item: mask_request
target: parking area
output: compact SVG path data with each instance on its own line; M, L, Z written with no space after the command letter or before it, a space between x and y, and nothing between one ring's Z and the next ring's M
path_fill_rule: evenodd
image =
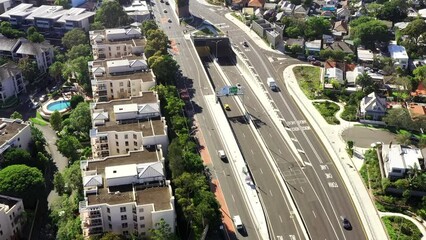
M342 138L346 141L354 141L355 147L365 148L369 148L372 143L378 142L382 142L385 144L389 144L391 141L395 143L396 141L396 135L388 131L381 129L377 129L360 126L354 126L343 131Z

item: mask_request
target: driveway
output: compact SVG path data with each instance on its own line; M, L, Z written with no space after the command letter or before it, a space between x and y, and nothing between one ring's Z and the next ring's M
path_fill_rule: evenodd
M350 141L348 140L354 141L354 146L361 148L370 148L371 144L377 142L382 142L385 144L389 144L391 141L396 142L396 135L392 133L385 130L371 128L359 126L354 126L343 131L342 138L346 141Z

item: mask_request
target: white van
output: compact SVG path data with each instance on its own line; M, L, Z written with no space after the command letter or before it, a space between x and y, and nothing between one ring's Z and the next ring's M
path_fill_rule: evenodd
M223 160L226 159L226 155L224 151L225 150L218 150L218 154L219 158Z
M241 231L239 230L243 230L243 224L239 215L235 215L233 218L233 220L234 224L237 229L237 230Z

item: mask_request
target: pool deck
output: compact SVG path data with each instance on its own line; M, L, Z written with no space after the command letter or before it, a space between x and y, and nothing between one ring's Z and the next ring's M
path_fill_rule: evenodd
M50 119L50 115L54 112L49 110L48 110L47 106L52 103L62 101L69 101L70 99L70 97L62 96L56 99L50 99L46 102L42 104L41 108L38 110L43 119L48 120ZM59 111L61 114L66 112L70 110L70 108L67 108Z

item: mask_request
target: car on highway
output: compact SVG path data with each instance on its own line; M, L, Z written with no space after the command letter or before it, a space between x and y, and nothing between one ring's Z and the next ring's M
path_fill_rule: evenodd
M167 13L167 10L165 9L162 11L165 13Z
M236 86L237 88L241 88L243 86L239 83L237 83Z
M185 100L189 100L190 98L190 96L187 89L183 89L181 90L180 91L180 95L181 99Z
M164 3L167 5L169 5L169 2L167 1Z
M247 48L248 47L250 46L248 44L245 40L242 44L243 46Z
M342 216L339 218L341 218L342 224L344 229L348 230L352 230L352 226L350 222L346 217Z
M224 105L225 110L230 111L231 109L229 105L227 104Z
M219 157L222 161L226 161L227 157L224 151L225 150L218 150L218 155Z

